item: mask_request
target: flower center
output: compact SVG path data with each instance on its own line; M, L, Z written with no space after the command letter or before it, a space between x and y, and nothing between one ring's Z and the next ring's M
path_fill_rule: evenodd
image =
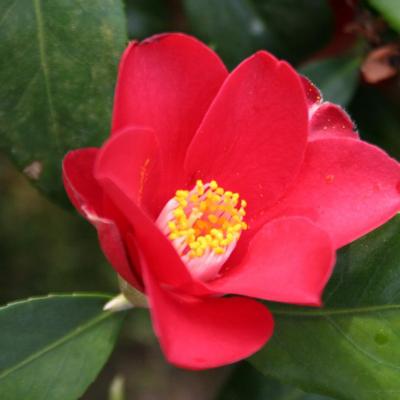
M191 191L185 190L177 190L175 195L165 206L157 220L157 225L170 240L192 274L197 277L206 280L216 277L223 264L232 252L243 230L247 230L247 224L243 220L245 215L246 201L240 198L239 194L224 190L214 180L206 184L199 180Z

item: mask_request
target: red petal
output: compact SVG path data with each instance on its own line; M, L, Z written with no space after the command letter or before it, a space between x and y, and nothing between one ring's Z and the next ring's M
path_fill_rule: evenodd
M139 251L143 252L153 272L159 280L167 284L177 286L192 282L191 276L170 242L156 226L148 214L140 206L143 198L151 197L152 193L158 193L155 185L159 185L157 162L160 158L157 144L154 137L150 131L137 129L135 130L126 130L114 136L102 147L97 158L95 169L95 177L104 191L124 216L134 235Z
M310 128L309 139L312 140L320 138L335 137L348 137L358 139L359 137L355 127L351 119L345 111L339 106L329 102L323 102L321 94L316 86L304 76L300 76L302 80L304 90L307 98L309 109Z
M308 105L310 107L314 105L316 105L321 104L322 100L322 96L319 90L309 79L304 76L300 75L300 76L306 96Z
M274 208L270 210L269 215L300 215L308 217L323 229L330 233L336 248L340 247L356 239L381 225L397 213L400 209L400 196L399 192L400 172L400 165L380 149L362 141L344 138L319 139L310 143L302 170L292 191Z
M205 117L189 148L185 163L185 169L191 178L200 178L207 182L215 178L225 189L239 192L248 201L248 212L253 213L274 203L284 192L297 174L301 164L306 144L308 128L307 115L307 105L300 79L296 72L285 62L280 62L266 52L258 52L238 66L227 79Z
M239 264L226 271L222 278L210 283L211 288L225 294L226 293L240 294L274 301L307 305L321 305L320 295L331 274L335 259L334 249L329 235L305 218L292 217L274 220L266 224L256 233L249 244L246 254Z
M355 130L354 124L346 112L339 106L328 102L325 102L314 110L310 117L310 140L313 140L321 138L334 137L347 137L355 139L359 138L358 134Z
M132 286L142 291L143 289L143 284L141 278L139 277L140 273L131 265L130 261L125 249L125 245L118 228L114 221L89 214L87 217L90 222L94 225L97 230L98 235L101 248L107 259L119 275Z
M121 61L115 97L113 120L113 132L128 125L138 125L151 127L157 133L164 159L164 169L168 172L164 180L162 189L166 193L163 197L164 204L172 196L177 187L182 187L182 164L186 150L208 107L227 75L226 68L214 52L196 39L183 34L167 34L155 36L140 43L132 42L125 52Z
M87 211L99 213L102 208L102 198L103 198L101 189L93 177L93 166L98 152L98 148L84 148L68 152L63 161L63 180L66 191L72 203L83 216L86 216Z
M128 234L128 248L134 258L138 258L142 271L144 262L149 266L155 278L165 286L166 285L172 290L186 295L203 297L205 296L216 295L216 292L207 287L204 283L194 278L187 272L187 268L165 235L161 233L155 225L150 221L143 220L147 226L142 226L140 231L135 232L135 235Z
M158 214L157 209L159 201L159 186L162 179L161 173L163 169L162 164L163 160L160 153L159 144L156 137L153 132L145 128L133 127L127 127L112 136L103 146L99 153L97 164L95 170L99 171L98 167L100 163L101 170L100 174L106 173L112 175L113 179L123 192L139 207L143 209L155 219Z
M103 196L102 190L93 176L93 169L98 150L94 148L88 148L69 152L64 159L63 164L63 178L65 187L71 201L81 214L93 224L97 230L100 243L102 250L110 263L123 278L136 288L142 289L142 285L133 270L128 259L120 232L115 222L104 215L102 206Z
M149 300L154 329L160 341L161 346L169 362L178 366L196 370L217 367L238 361L251 355L261 348L273 333L273 321L272 316L265 306L253 300L240 297L195 299L179 297L161 288L159 284L147 274L145 274L146 288Z

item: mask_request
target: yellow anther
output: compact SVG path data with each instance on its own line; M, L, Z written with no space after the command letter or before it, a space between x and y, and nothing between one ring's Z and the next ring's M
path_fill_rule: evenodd
M196 248L198 249L194 250L195 251L195 255L198 257L200 257L204 254L204 250L201 248Z
M184 215L180 217L178 217L177 222L178 222L178 226L182 229L187 229L187 221L188 223L186 216Z
M214 249L214 252L217 254L223 254L225 251L226 250L222 247L218 247Z
M219 195L223 195L224 193L224 189L220 187L219 187L214 191Z
M212 242L210 244L211 247L215 249L216 248L219 246L219 241L217 240L212 240Z
M176 230L177 229L176 224L175 222L171 221L169 221L168 224L168 228L172 231Z
M179 190L177 191L176 192L176 197L182 198L186 198L188 196L189 192L190 191L184 190Z
M218 237L223 237L223 236L220 230L219 230L215 228L214 228L210 230L210 234L214 237L220 238Z
M197 238L197 242L202 246L207 244L207 242L204 236L201 236Z
M181 217L185 215L184 210L183 212L182 208L176 208L173 213L176 218L177 218Z
M185 208L188 204L188 202L184 199L179 199L178 202L179 203L181 207Z
M203 180L197 180L196 182L196 186L197 194L201 196L202 195L204 194L205 188L204 190L204 185L202 181Z
M196 249L200 247L200 244L197 242L191 242L189 245L190 248L192 249Z
M218 185L216 181L214 180L212 180L209 185L212 190L216 190L218 187Z
M219 203L221 200L221 196L217 195L219 194L214 194L212 197L212 201L215 203Z
M241 203L241 207L245 208L247 205L247 204L246 200L242 199L240 205Z
M238 223L239 221L240 223L242 219L241 216L236 214L237 215L233 215L232 218L233 221Z
M241 231L242 227L242 226L241 224L237 224L233 226L233 228L234 232L238 232Z

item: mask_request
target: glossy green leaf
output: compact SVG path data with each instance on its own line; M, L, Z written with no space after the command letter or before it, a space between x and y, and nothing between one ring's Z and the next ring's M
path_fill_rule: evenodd
M125 18L120 0L1 0L0 5L0 55L2 62L0 77L2 84L0 95L0 146L37 185L41 189L60 202L67 202L61 180L61 160L69 149L100 144L109 132L113 92L118 60L127 40Z
M342 400L398 400L400 391L400 215L384 226L341 250L335 271L324 294L325 307L318 309L271 305L276 321L276 329L272 340L252 359L252 363L259 369L267 374L300 387L304 390L329 395Z
M289 385L283 384L273 379L266 377L259 372L247 362L243 362L236 367L229 378L222 387L217 400L272 400L333 400L329 397L306 393Z
M359 69L362 58L352 55L348 55L339 57L326 59L312 62L300 68L299 72L309 78L321 91L325 100L344 106L347 106L353 97L357 88L359 81Z
M111 313L102 311L105 302L109 300L108 296L87 295L56 295L13 303L0 309L0 399L5 400L14 400L21 399L38 400L48 399L77 400L93 381L108 358L114 346L125 313Z
M349 110L352 116L355 120L359 131L363 139L376 144L387 151L391 156L400 160L400 118L399 107L394 105L390 100L385 97L374 87L363 87L358 90Z
M389 24L392 28L399 32L400 32L400 5L398 0L367 0L369 4L379 12Z
M266 49L283 58L296 62L311 54L320 48L328 41L331 31L332 17L328 2L324 0L223 0L216 1L209 0L184 0L183 3L194 33L215 47L229 67L233 67L246 57L261 49Z

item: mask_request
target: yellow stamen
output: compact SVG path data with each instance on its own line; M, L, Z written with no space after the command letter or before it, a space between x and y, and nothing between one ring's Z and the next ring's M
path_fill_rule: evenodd
M173 241L179 239L178 246L182 255L187 254L190 259L201 257L206 254L214 253L216 255L221 255L227 252L228 247L239 238L242 232L247 229L247 225L243 220L247 203L239 194L231 191L226 191L214 180L205 185L201 180L197 180L193 190L177 190L174 197L176 206L169 216L173 218L167 222L169 240Z

